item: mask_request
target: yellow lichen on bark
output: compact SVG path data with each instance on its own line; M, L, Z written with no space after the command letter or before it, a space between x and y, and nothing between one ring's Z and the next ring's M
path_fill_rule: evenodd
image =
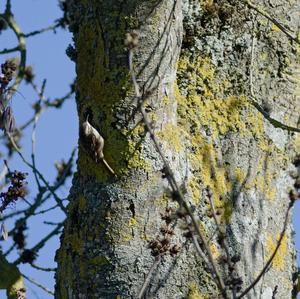
M288 253L288 240L286 235L285 235L282 240L279 248L272 262L272 267L277 270L283 270L285 267L285 258ZM274 240L273 236L269 235L267 237L266 244L266 248L268 256L268 258L272 255L276 247L278 242L279 236Z
M179 128L174 125L170 123L164 124L162 130L157 132L156 134L158 138L165 142L167 147L172 149L176 151L177 153L181 151L183 147L182 146L180 135Z
M175 85L174 92L178 106L178 121L180 128L184 133L183 137L190 148L189 155L192 170L198 179L191 178L189 184L193 201L198 203L201 192L201 188L209 186L213 193L213 197L216 207L223 209L222 219L229 222L232 211L229 197L233 190L233 181L236 181L246 189L256 188L266 199L272 200L276 197L277 189L273 182L277 179L278 172L270 166L265 167L265 161L269 155L276 157L277 164L286 165L287 161L286 155L271 142L265 131L264 118L244 95L237 96L227 95L230 84L227 79L221 79L209 57L198 57L193 60L182 58L178 64L178 83L186 85L184 89L185 95L180 94L179 87ZM249 178L240 166L232 173L230 166L222 165L222 151L219 147L221 138L226 138L227 134L236 134L243 138L254 139L261 157L256 174L252 172ZM189 84L183 83L186 79Z
M200 292L196 282L191 282L189 285L188 299L207 299L207 297L202 295Z

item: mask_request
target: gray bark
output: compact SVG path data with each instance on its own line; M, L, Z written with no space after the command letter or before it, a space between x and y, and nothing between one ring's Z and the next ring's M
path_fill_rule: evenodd
M181 187L185 192L186 199L194 208L224 279L228 277L226 266L220 261L224 253L218 241L205 190L207 186L211 189L220 220L226 231L231 255L241 255L241 260L237 265L244 289L253 281L274 249L277 238L283 226L285 212L288 205L288 189L293 183L288 173L292 168L290 161L298 147L295 134L273 127L249 101L250 95L249 75L253 32L254 38L253 88L259 104L274 118L295 127L300 113L297 91L298 48L281 32L263 17L255 14L240 3L233 5L226 1L176 1L172 0L150 1L119 1L67 0L76 51L77 87L77 104L80 125L88 115L90 123L105 137L104 156L118 176L113 177L101 162L97 164L81 134L79 141L78 168L69 197L68 215L61 240L61 248L57 251L56 298L136 298L154 259L148 247L149 241L160 235L160 228L164 223L161 215L168 206L176 208L177 204L171 199L167 182L162 176L163 165L150 138L141 122L128 69L128 52L124 44L125 34L133 30L139 31L139 45L135 53L134 63L139 85L150 94L145 104L153 123L154 131ZM218 291L202 260L198 257L191 241L184 237L181 220L176 220L171 244L180 244L182 248L176 258L166 254L152 277L147 293L147 298L211 298L218 296ZM271 298L274 288L278 284L278 298L291 298L292 276L295 269L295 254L290 225L273 265L260 282L246 297L251 298ZM259 1L263 7L296 32L298 19L299 3L275 1Z

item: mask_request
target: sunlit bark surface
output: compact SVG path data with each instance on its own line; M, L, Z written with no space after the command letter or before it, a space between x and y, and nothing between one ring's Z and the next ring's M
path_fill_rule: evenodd
M242 289L247 287L260 271L274 249L283 225L285 212L288 205L288 191L293 182L288 173L292 168L291 161L300 144L296 134L274 127L251 103L251 88L256 101L270 117L290 126L296 127L300 112L299 87L299 46L292 42L274 24L241 3L231 5L229 1L164 1L68 0L68 6L76 53L77 87L77 105L80 125L87 118L105 139L104 155L117 177L112 176L101 162L95 163L94 157L80 133L78 166L69 198L68 215L57 256L58 268L57 275L56 298L136 298L154 259L148 247L149 241L159 236L161 227L164 223L161 215L168 206L177 207L170 197L167 181L161 177L163 165L141 121L128 68L128 50L124 44L126 33L137 30L140 42L134 53L134 68L140 87L148 96L144 104L153 125L153 129L186 197L200 222L200 226L208 240L211 250L225 281L228 275L226 268L222 262L223 250L219 244L206 190L209 186L222 225L226 230L231 256L238 255L242 258L237 264L238 273L243 279ZM172 243L181 245L181 251L174 257L167 254L152 276L146 298L215 298L218 291L201 259L196 253L192 243L183 236L182 224L179 219L175 225ZM295 256L290 225L279 251L270 269L254 289L249 292L246 298L271 298L274 287L278 286L278 298L291 298ZM262 7L296 33L299 23L299 4L291 0L256 1Z

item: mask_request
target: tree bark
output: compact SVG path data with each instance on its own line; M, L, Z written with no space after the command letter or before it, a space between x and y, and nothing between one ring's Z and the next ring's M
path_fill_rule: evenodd
M273 251L283 226L285 213L289 204L288 193L292 180L289 175L291 159L300 146L298 135L273 126L251 102L251 93L267 115L287 125L296 127L300 112L299 83L299 48L272 23L240 2L227 1L169 0L152 1L86 0L67 0L68 13L76 51L77 91L77 103L80 127L87 118L104 138L104 157L117 175L112 175L101 161L96 162L91 147L80 131L77 167L69 197L68 214L61 239L61 246L57 253L56 298L136 298L154 261L148 246L149 241L160 236L166 207L178 208L170 195L167 180L162 177L163 164L142 121L129 73L128 50L124 44L126 33L136 30L139 36L138 46L134 53L134 68L140 87L147 96L144 104L161 147L188 202L193 208L201 229L209 241L210 248L225 282L229 274L222 260L224 250L219 242L208 199L207 186L211 192L220 222L226 231L231 256L240 256L241 261L237 263L237 273L242 277L244 289L254 280ZM182 220L174 222L174 235L171 239L172 244L180 244L181 250L175 257L166 254L153 272L146 292L147 298L213 298L219 295L219 291L190 240L185 238ZM293 285L292 276L295 271L295 253L290 225L270 269L245 298L271 298L274 288L278 286L278 298L290 298ZM255 2L295 32L299 25L299 4L285 0Z

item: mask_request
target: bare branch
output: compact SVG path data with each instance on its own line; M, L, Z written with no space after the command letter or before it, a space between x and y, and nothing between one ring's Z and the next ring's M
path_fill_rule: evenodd
M6 49L6 48L0 51L1 56L3 54L7 54L15 52L20 50L19 46L15 46L17 47Z
M35 135L36 131L37 123L41 115L41 109L37 109L35 113L34 120L34 121L31 138L32 148L31 158L33 167L36 168L35 153L36 137ZM42 86L41 93L40 91L38 105L40 106L44 92L45 87L46 83L46 80L44 80ZM34 172L35 179L39 190L40 190L41 186L39 179L36 172Z
M35 269L40 270L46 272L52 272L56 271L56 268L47 268L39 266L33 263L29 264Z
M150 283L153 273L160 263L161 261L161 257L160 255L156 257L154 262L151 267L146 277L143 285L139 293L137 298L140 299L142 299Z
M39 283L35 280L33 278L29 277L22 273L21 275L27 280L41 289L47 293L53 296L54 296L54 292L52 291L48 288Z
M21 152L19 148L18 148L10 134L8 132L8 137L12 144L13 144L14 148L17 152L25 164L31 168L38 176L45 185L49 191L50 191L54 198L57 203L63 212L64 211L66 214L66 208L63 206L62 201L58 196L53 190L53 189L46 180L39 170L32 165L32 164L27 161Z
M299 44L300 44L300 41L297 36L293 36L290 30L285 27L278 21L268 13L262 9L262 8L255 5L249 0L243 0L243 3L247 5L250 8L254 10L261 15L266 18L270 21L276 26L290 39L294 41Z
M300 133L300 128L298 128L286 125L275 119L271 117L270 116L258 103L254 92L253 79L253 70L255 51L255 37L253 32L252 40L251 53L251 57L249 71L249 76L250 94L251 98L249 100L250 102L264 117L266 119L273 125L273 127L288 131L289 132L293 132Z
M64 223L59 223L51 232L38 242L35 246L30 249L31 252L37 253L41 248L45 246L46 242L54 236L60 233L60 229L62 228L63 224ZM16 265L20 263L21 263L22 260L21 257L19 258L13 262Z
M41 34L45 32L50 31L57 29L57 28L61 26L59 25L61 24L57 23L56 24L46 27L42 29L36 30L26 34L24 34L22 35L26 38L31 37L36 35Z
M18 46L20 54L20 62L17 75L15 81L13 85L9 90L5 99L7 101L4 103L4 107L5 106L19 86L24 77L24 73L26 65L26 58L27 54L26 47L26 42L22 32L11 13L7 13L0 16L3 17L11 29L12 29L16 36L18 40Z

